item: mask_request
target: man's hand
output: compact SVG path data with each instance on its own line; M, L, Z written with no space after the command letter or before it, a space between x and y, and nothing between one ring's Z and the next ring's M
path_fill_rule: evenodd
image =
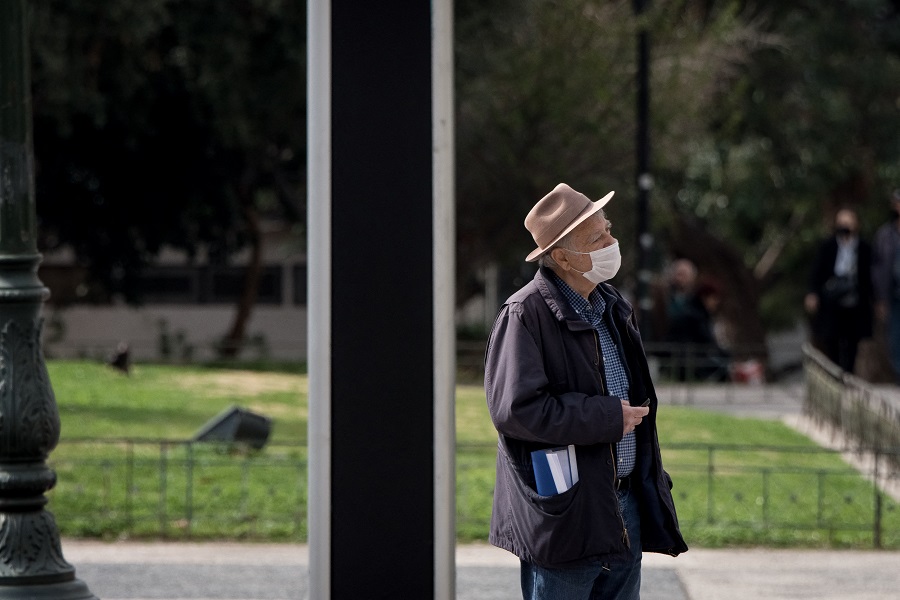
M641 423L643 418L649 413L649 407L638 406L638 407L631 406L627 400L622 400L623 419L624 427L623 436L633 431Z

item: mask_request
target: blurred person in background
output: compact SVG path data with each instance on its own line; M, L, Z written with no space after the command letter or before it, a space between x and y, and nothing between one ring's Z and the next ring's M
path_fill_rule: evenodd
M874 237L872 278L874 287L875 311L879 321L886 328L889 357L895 380L900 381L900 188L893 190L890 198L891 216L888 222L880 226Z
M673 262L669 270L667 296L665 305L666 317L665 339L672 342L685 343L693 341L697 330L703 328L707 315L702 303L696 294L697 280L697 269L692 261L685 259L678 259Z
M664 343L664 350L657 354L667 362L672 376L679 381L692 380L726 380L728 376L726 353L718 346L714 333L711 309L717 309L720 297L716 287L708 283L698 284L698 269L692 261L682 258L672 262L668 269L665 282L657 288L657 297L654 303L659 308L654 329Z
M729 377L729 369L730 355L726 348L727 337L725 333L725 325L720 314L722 299L720 287L711 280L705 280L698 284L696 293L705 313L703 328L699 335L707 350L702 368L699 374L699 378L711 381L727 381Z
M804 298L804 308L810 316L814 343L828 358L846 372L853 374L860 340L872 336L873 317L872 249L868 243L860 237L858 215L853 209L841 208L835 215L833 233L820 244L809 273L807 292Z

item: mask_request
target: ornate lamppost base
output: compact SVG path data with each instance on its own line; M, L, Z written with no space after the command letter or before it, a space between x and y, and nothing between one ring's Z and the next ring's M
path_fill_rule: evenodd
M77 579L71 581L48 584L20 585L5 587L0 584L0 599L21 600L25 599L32 600L99 600L90 591L85 583Z
M43 510L0 514L0 599L59 600L96 600L85 583L75 578L75 568L63 558L57 526L51 513Z
M52 514L43 509L48 500L44 494L55 485L56 476L46 463L49 455L58 442L60 433L59 415L41 350L41 305L49 294L36 275L41 256L37 251L29 68L30 62L27 34L27 0L0 0L0 599L43 600L95 600L85 583L75 578L75 569L63 559L58 528Z

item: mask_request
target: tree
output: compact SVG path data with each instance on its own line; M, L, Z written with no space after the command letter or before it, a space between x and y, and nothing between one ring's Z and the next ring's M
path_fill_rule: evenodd
M780 2L711 3L711 11L740 8L736 15L745 22L754 22L762 35L751 56L712 96L709 116L703 121L706 131L688 146L683 160L664 163L669 198L670 244L675 254L684 255L727 280L739 273L742 284L731 283L731 319L739 341L758 340L767 327L788 325L798 317L811 254L838 207L844 204L858 208L870 231L886 216L885 195L900 177L900 123L895 102L900 92L900 64L897 52L897 10L886 1L862 0L842 3ZM733 248L732 265L726 268L714 245L699 249L697 239L715 239ZM754 325L747 298L759 298L762 322ZM704 233L704 237L676 235L684 230Z
M725 292L724 310L736 344L761 347L767 330L796 323L808 261L826 220L840 202L852 203L875 224L885 215L879 198L898 180L898 37L897 2L866 0L838 3L714 0L654 2L638 24L627 2L533 1L510 4L497 0L483 13L468 3L458 22L458 131L460 266L464 270L493 260L517 265L532 244L519 221L532 203L561 178L590 193L618 192L609 210L621 238L633 240L634 33L639 24L649 28L651 44L651 168L656 184L651 194L652 222L661 244L660 262L677 257L692 258L704 276L718 279ZM625 275L631 268L626 247ZM463 283L475 279L461 272Z
M510 3L498 2L457 17L457 142L458 258L462 295L472 292L464 283L472 279L471 265L494 261L518 263L530 249L530 241L521 223L529 207L563 178L577 189L601 195L610 189L623 190L630 162L629 133L633 128L629 98L631 41L622 35L605 35L600 23L619 20L631 27L629 3L590 4L568 1L555 3L532 1Z
M232 355L239 351L256 294L261 264L260 213L273 213L296 222L302 214L305 110L305 6L281 0L246 0L225 4L208 0L51 1L34 4L34 108L38 209L45 249L68 244L88 268L101 297L119 294L131 303L141 301L137 275L165 245L184 250L191 256L203 251L214 261L224 262L241 248L251 248L244 289L233 325L222 341L223 354Z
M617 190L608 210L622 239L635 244L635 39L639 25L649 29L651 44L652 223L662 247L658 262L685 255L722 284L735 343L760 345L767 330L796 322L807 263L824 224L840 202L857 206L870 233L885 214L881 197L900 180L900 128L896 100L900 95L900 12L898 0L849 0L839 3L766 0L686 0L653 3L638 21L628 0L461 0L456 3L457 161L459 302L479 291L478 272L481 265L496 262L519 274L532 243L521 222L530 205L562 179L593 196ZM242 0L235 2L156 0L51 0L35 4L35 139L40 216L47 246L70 243L107 289L133 299L130 276L165 244L195 252L203 247L221 261L241 248L259 249L253 222L260 211L273 210L301 222L305 89L302 84L304 33L303 4L281 0ZM230 337L239 341L254 292L253 268ZM624 277L633 271L632 253L625 247Z
M658 3L637 22L630 2L530 1L510 5L498 1L482 12L473 9L458 17L457 70L458 117L457 150L458 178L460 282L474 281L473 266L495 261L518 266L532 244L520 222L532 204L562 179L588 194L601 195L613 188L617 194L608 211L622 240L635 240L635 46L638 25L647 26L651 33L652 81L651 102L653 156L663 176L653 198L665 198L671 192L666 172L680 170L686 163L690 145L710 136L706 124L718 86L749 58L749 48L760 42L752 26L739 22L733 11L708 14L702 20L690 3ZM633 253L626 246L624 272L632 270ZM472 291L463 282L462 295Z

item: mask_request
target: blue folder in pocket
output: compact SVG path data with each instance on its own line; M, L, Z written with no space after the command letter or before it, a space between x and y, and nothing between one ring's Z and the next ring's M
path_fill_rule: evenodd
M571 488L578 480L578 475L574 444L570 446L538 450L531 453L536 483L537 492L541 495L548 496L564 492Z

